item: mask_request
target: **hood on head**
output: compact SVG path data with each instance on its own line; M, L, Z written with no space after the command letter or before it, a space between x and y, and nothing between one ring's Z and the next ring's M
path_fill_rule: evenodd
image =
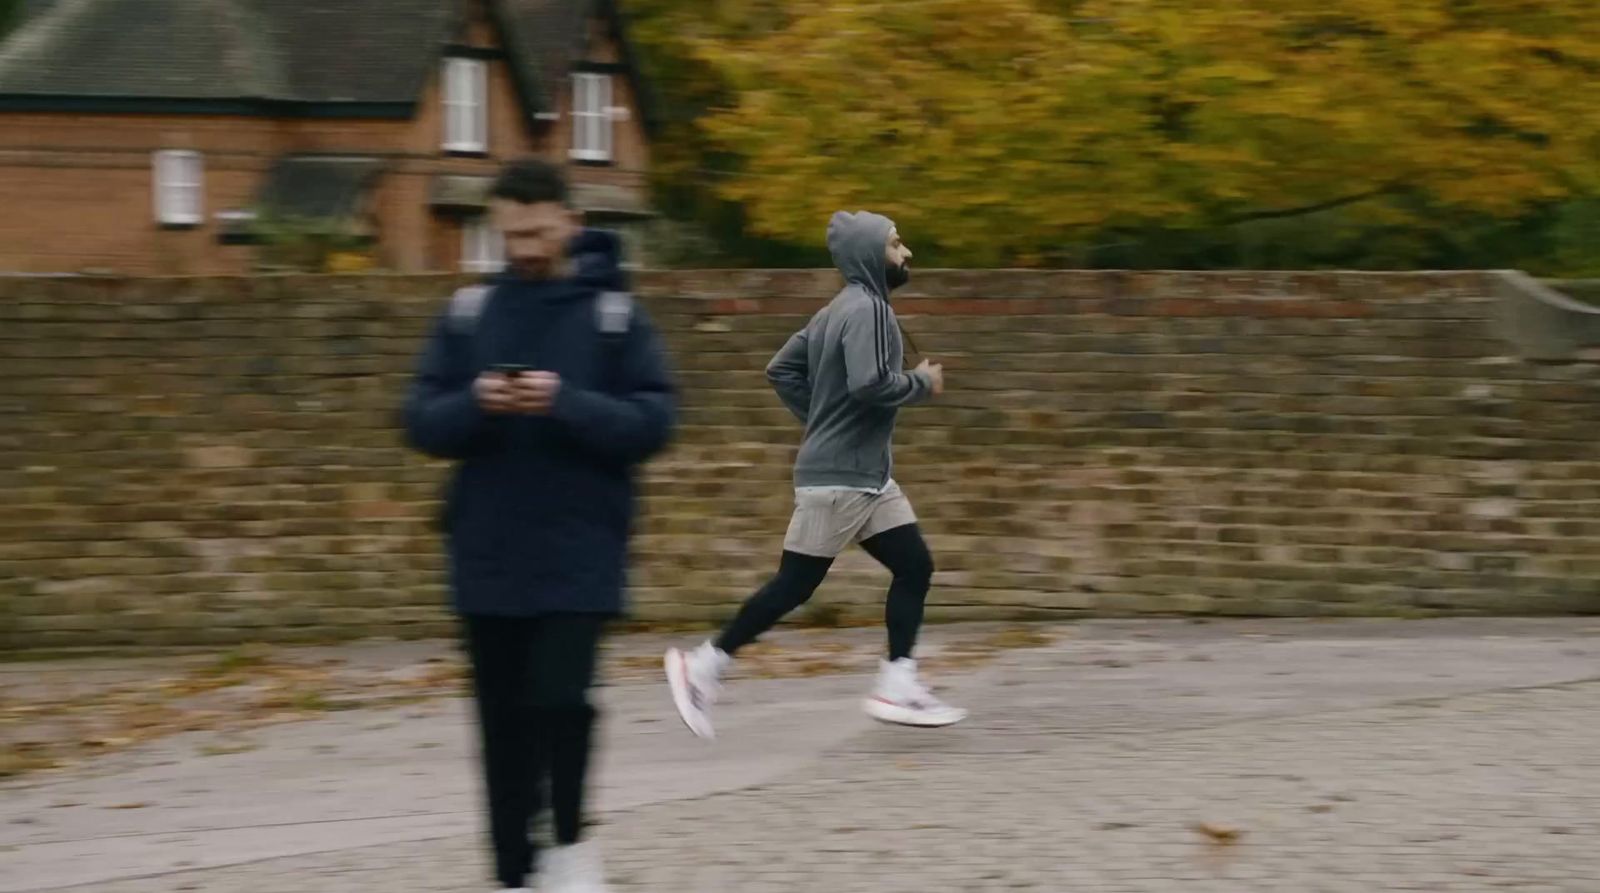
M603 290L626 290L626 276L621 267L622 245L620 235L608 230L586 228L581 231L572 244L570 251L574 264L573 276L579 284Z
M585 228L570 242L569 255L572 264L570 281L580 288L557 290L546 295L553 300L574 299L586 296L590 290L615 291L628 291L627 278L621 266L622 248L621 239L616 233L606 230ZM509 268L486 278L490 284L516 284L525 282Z
M877 297L887 299L889 295L886 278L887 261L886 256L887 241L894 224L889 218L866 211L851 213L841 211L835 213L830 221L827 233L827 244L835 264L848 283L861 286Z

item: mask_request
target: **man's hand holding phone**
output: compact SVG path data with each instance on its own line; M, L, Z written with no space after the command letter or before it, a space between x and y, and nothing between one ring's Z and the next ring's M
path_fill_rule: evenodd
M510 414L516 411L512 381L516 372L504 366L498 366L489 371L483 373L474 381L473 390L479 406L484 412L494 415Z
M518 414L545 415L552 409L561 385L560 377L554 373L519 365L501 364L482 374L474 384L474 391L483 410L491 414Z

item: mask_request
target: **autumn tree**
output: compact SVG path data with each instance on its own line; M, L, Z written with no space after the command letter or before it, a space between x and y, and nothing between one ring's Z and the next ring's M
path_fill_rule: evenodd
M1600 191L1600 20L1580 3L1527 0L1342 0L1336 3L1283 0L904 0L898 2L718 0L677 21L680 56L708 89L706 108L692 123L695 173L720 198L736 204L752 229L775 239L818 245L829 211L867 205L893 214L916 243L937 245L940 262L975 264L1081 262L1094 244L1161 233L1248 232L1268 242L1311 214L1335 241L1380 233L1427 242L1464 226L1494 244L1494 221L1522 220L1552 208L1582 207Z

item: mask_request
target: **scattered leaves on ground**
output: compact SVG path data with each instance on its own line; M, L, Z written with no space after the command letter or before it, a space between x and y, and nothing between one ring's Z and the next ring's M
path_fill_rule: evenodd
M458 655L428 657L403 666L379 668L262 646L244 646L205 658L173 660L172 668L98 685L67 677L54 691L47 685L30 697L0 696L0 780L56 768L182 732L217 732L217 739L196 746L198 755L217 756L246 752L257 746L241 735L260 726L315 717L333 711L414 704L467 691L470 673ZM743 678L783 679L874 672L882 650L881 639L839 642L828 629L808 629L777 642L757 642L741 652L737 674ZM924 648L923 664L933 677L983 665L1007 650L1049 646L1064 632L1060 627L1018 624L983 630ZM623 644L608 647L603 678L612 682L652 680L661 674L661 653L629 653Z
M434 658L417 665L395 669L351 668L341 659L310 660L260 646L243 646L202 661L179 661L174 672L97 686L64 680L62 694L45 687L34 697L0 699L0 779L61 766L181 732L214 731L235 734L258 726L313 717L330 711L404 704L459 691L466 673L456 658ZM225 739L198 746L199 754L211 756L243 752L256 746L246 741Z

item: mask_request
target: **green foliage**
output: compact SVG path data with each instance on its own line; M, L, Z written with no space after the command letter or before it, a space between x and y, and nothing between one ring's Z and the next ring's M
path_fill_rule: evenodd
M352 221L338 219L262 214L250 226L257 245L257 265L264 269L303 272L324 272L337 270L343 257L362 255L371 247L373 239Z
M20 23L23 6L23 0L0 0L0 39L4 38L8 33Z

